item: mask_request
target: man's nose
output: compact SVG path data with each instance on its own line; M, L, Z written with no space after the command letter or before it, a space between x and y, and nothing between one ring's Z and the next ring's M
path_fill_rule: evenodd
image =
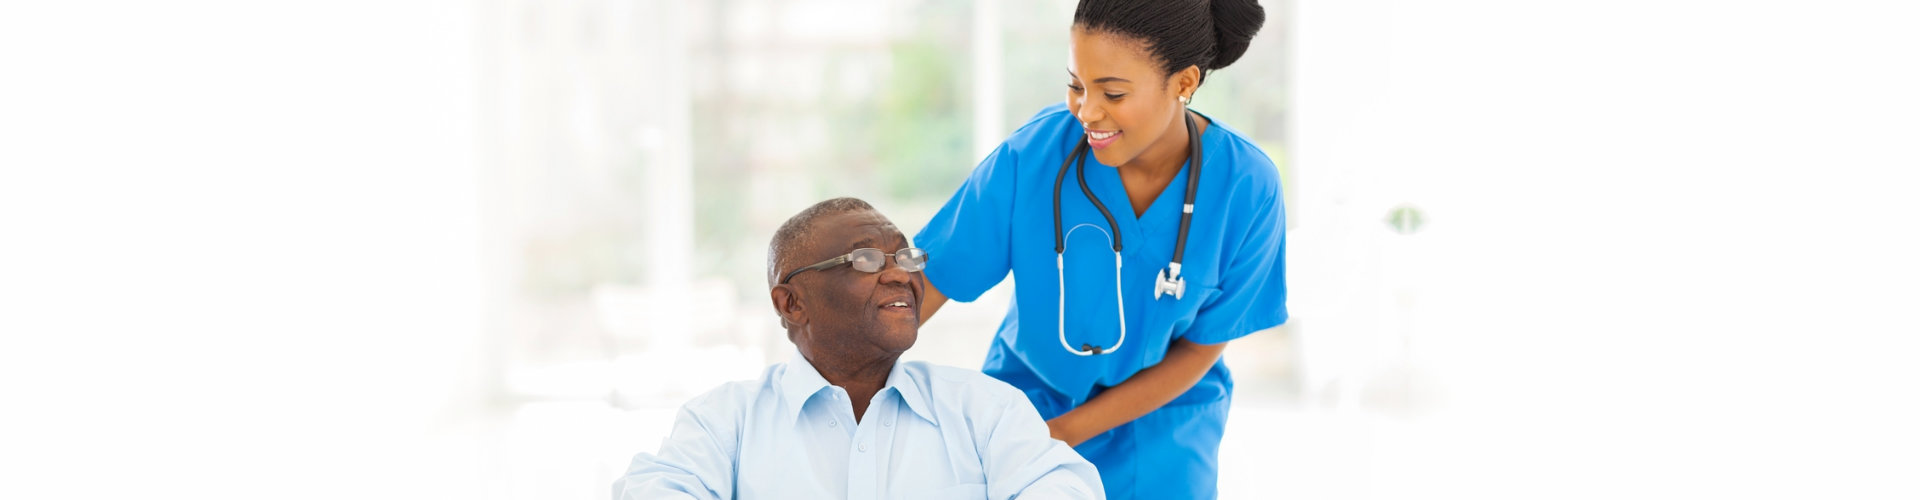
M906 271L896 262L889 258L879 273L879 279L881 283L892 283L911 284L914 280L917 273Z

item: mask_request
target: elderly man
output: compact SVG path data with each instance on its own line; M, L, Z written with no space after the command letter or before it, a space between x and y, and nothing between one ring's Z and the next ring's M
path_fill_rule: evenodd
M785 222L770 243L768 276L772 303L798 352L788 362L771 367L757 380L728 383L685 404L658 454L640 453L612 489L616 499L691 498L926 499L1105 498L1099 476L1093 466L1065 444L1050 437L1048 427L1025 396L1012 387L976 371L896 360L916 341L923 281L919 271L929 257L867 203L847 197L818 203Z

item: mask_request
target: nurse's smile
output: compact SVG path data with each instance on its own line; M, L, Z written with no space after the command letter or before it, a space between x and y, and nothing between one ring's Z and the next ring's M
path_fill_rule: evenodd
M1104 149L1119 140L1120 132L1119 130L1108 131L1090 130L1087 131L1088 144L1093 148L1097 150Z

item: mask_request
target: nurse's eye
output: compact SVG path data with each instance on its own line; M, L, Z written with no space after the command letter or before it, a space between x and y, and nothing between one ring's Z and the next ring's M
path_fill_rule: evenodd
M1108 100L1118 100L1124 97L1127 94L1117 94L1109 93L1105 94Z
M1066 85L1070 91L1077 94L1084 91L1084 88L1074 84L1070 83Z

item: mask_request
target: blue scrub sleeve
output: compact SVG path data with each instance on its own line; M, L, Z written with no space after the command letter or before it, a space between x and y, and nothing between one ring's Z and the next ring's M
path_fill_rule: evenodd
M1285 238L1284 208L1276 187L1272 192L1265 193L1258 202L1247 207L1251 219L1244 222L1247 232L1229 258L1220 278L1220 293L1201 308L1183 338L1199 344L1218 344L1282 324L1287 320L1284 254Z
M1003 143L981 163L952 197L914 238L915 245L930 254L924 274L938 290L952 300L969 303L1003 280L1011 269L1011 248L1012 214L1016 192L1017 154Z

